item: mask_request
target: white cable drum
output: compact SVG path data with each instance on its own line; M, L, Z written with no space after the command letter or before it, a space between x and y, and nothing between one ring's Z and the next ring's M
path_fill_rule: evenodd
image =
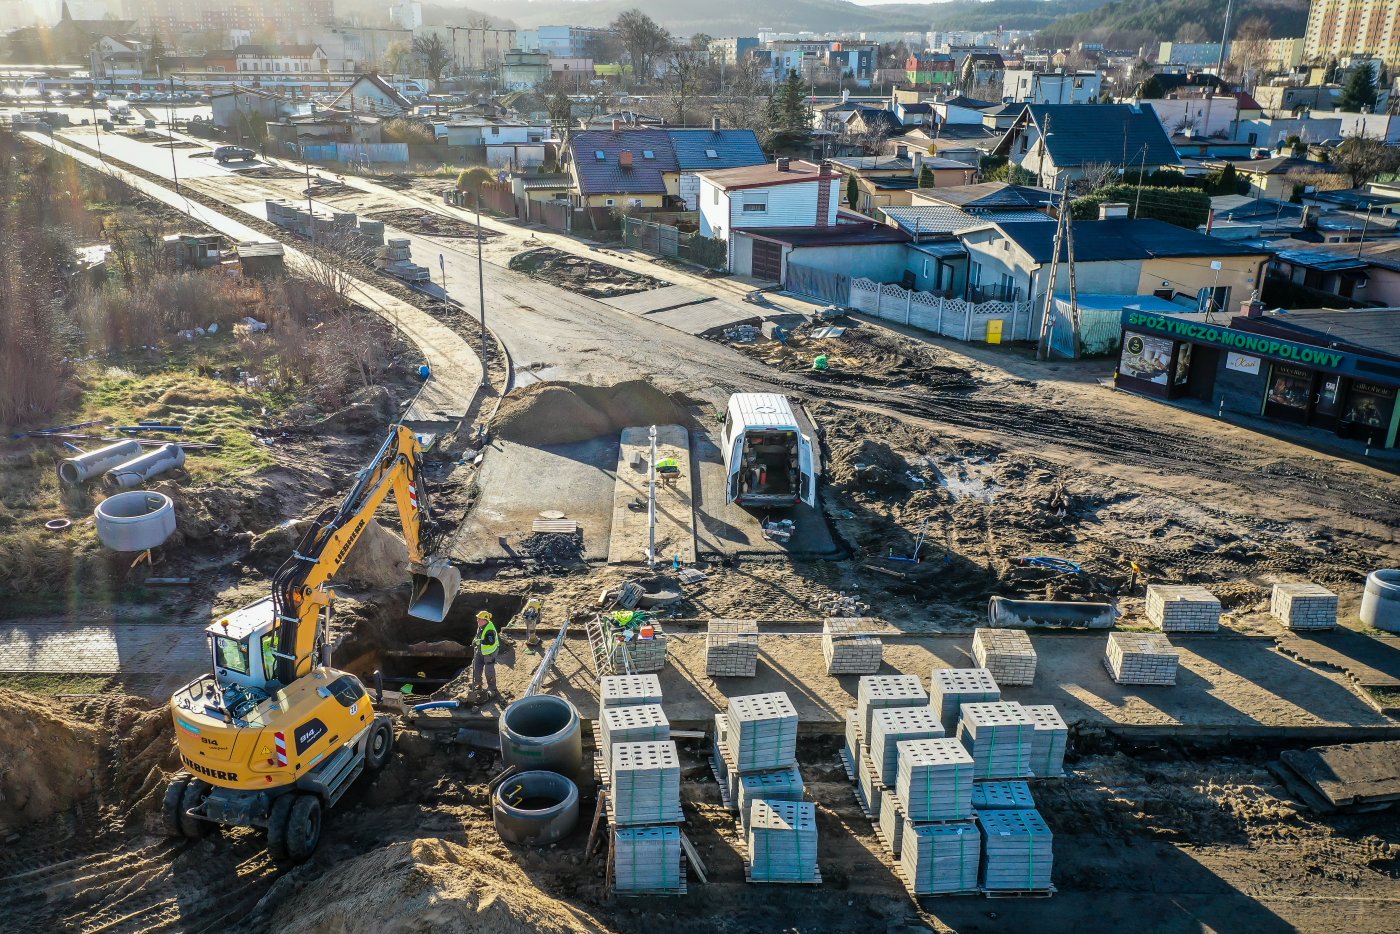
M157 547L166 541L175 530L176 520L173 501L166 494L150 491L130 491L112 496L98 504L94 513L99 538L106 547L119 552L138 552Z

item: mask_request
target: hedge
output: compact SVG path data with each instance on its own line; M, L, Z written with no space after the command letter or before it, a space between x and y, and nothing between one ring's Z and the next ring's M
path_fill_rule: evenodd
M1074 199L1071 204L1071 216L1075 219L1097 219L1100 204L1107 202L1127 203L1131 213L1136 205L1135 217L1159 219L1178 226L1194 229L1207 221L1211 205L1210 197L1201 190L1121 185L1103 187L1090 195Z

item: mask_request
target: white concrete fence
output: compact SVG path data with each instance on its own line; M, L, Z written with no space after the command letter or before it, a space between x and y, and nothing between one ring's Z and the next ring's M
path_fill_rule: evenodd
M988 322L999 319L1003 322L1002 341L1033 340L1033 314L1031 302L996 301L976 303L953 298L944 298L933 293L908 290L894 283L878 283L865 278L855 278L850 285L850 306L884 320L907 325L941 335L967 341L981 341L986 339Z

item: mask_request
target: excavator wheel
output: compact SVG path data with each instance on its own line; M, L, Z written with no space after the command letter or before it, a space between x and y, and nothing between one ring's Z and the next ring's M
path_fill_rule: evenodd
M382 719L376 720L369 733L365 757L365 766L370 771L378 771L388 764L393 750L394 738L392 726L389 721Z
M215 825L211 822L188 816L187 812L198 805L210 791L210 785L202 780L191 777L184 787L179 818L180 826L184 836L194 839L202 838L208 835L215 829Z
M183 821L183 802L186 789L193 777L186 773L179 773L168 785L163 799L162 810L163 824L168 835L177 837L184 836Z
M322 811L320 799L314 795L296 795L290 812L286 840L288 856L292 862L301 863L311 857L317 847L321 833L321 823Z
M274 860L284 861L289 858L287 842L289 820L292 808L298 796L289 792L277 798L271 808L267 830L267 844L269 852Z

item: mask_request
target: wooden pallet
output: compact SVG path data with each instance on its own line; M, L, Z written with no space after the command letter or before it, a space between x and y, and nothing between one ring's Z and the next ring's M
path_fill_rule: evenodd
M982 889L987 898L1049 898L1058 892L1053 884L1046 889L1016 890Z
M865 817L874 825L878 826L878 819L861 798L860 786L856 783L853 787L853 796L859 808Z
M537 518L532 521L532 533L566 534L571 535L576 534L580 528L577 520L563 519L549 519Z
M844 744L839 751L839 755L845 772L849 781L853 783L857 782L857 776L854 762L852 761L850 753Z
M752 877L752 867L749 859L744 856L743 861L745 873L745 882L752 884L783 884L806 885L821 885L822 881L819 867L814 869L814 878L809 880L761 880L755 881Z

